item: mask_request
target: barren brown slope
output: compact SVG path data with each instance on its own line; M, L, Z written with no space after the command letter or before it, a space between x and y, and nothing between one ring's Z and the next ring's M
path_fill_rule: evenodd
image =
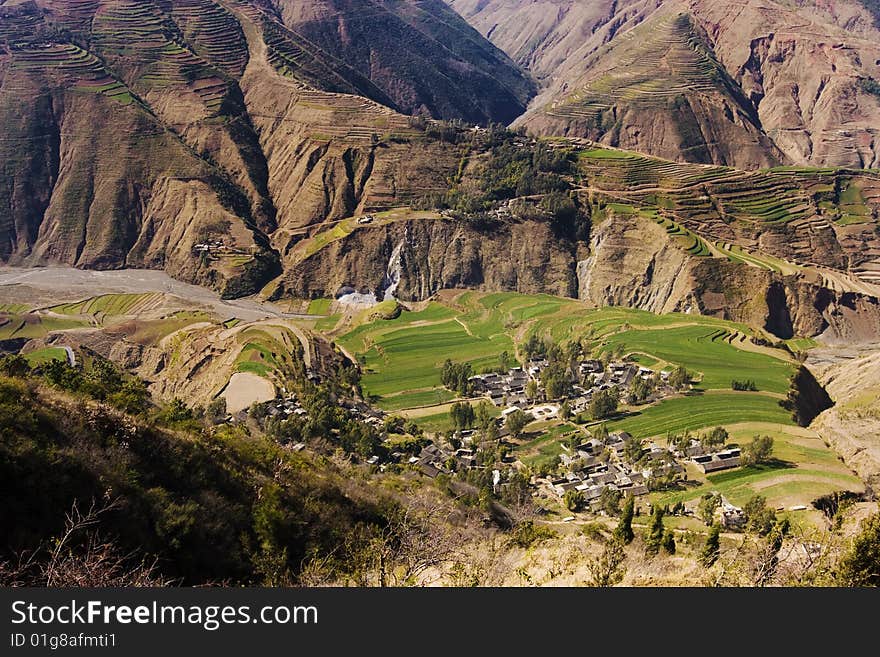
M402 113L449 119L456 118L479 124L494 122L509 123L523 112L536 89L534 83L501 51L486 40L440 0L422 0L418 2L394 0L262 0L258 2L274 13L290 28L335 57L347 63L378 86Z
M278 272L278 258L270 246L269 234L282 253L298 238L290 231L364 210L398 204L441 184L455 159L431 138L422 142L423 128L393 110L394 101L371 80L284 24L279 15L253 2L234 0L81 0L30 0L0 5L0 156L5 164L0 179L0 260L13 263L59 263L102 268L133 266L162 268L185 280L213 286L229 295L252 293ZM198 254L195 245L212 241L211 253ZM482 98L480 90L468 89L468 102ZM494 65L512 67L499 53ZM468 27L468 42L482 39Z
M811 426L822 436L867 483L876 489L880 482L880 352L873 353L841 362L826 368L820 375L820 379L837 405L818 416Z
M733 83L742 88L748 102L739 104L779 150L764 150L770 158L780 151L791 163L819 165L878 166L877 129L880 105L872 80L880 79L878 71L880 32L863 4L854 0L831 3L805 0L794 5L773 0L748 0L732 3L697 0L666 0L659 3L630 0L584 3L567 0L547 0L535 3L518 0L451 0L456 10L545 84L545 92L532 104L532 114L538 116L547 105L561 104L577 95L609 104L597 65L613 69L629 84L632 71L622 54L627 50L619 45L657 13L688 13L706 37L706 43ZM638 133L638 147L653 154L673 155L669 142L632 108L632 95L626 94L612 103L612 125L602 135L607 143L636 145L630 133ZM733 158L743 143L741 133L712 116L717 143L727 143ZM569 124L571 132L588 133L577 114L570 118L553 118L553 130ZM695 119L708 109L698 86L683 95L696 108ZM664 134L681 121L654 110ZM547 117L535 118L539 129L550 129ZM682 151L676 158L698 161L694 154ZM612 62L604 61L599 52L611 53ZM657 67L657 81L664 77L663 65Z

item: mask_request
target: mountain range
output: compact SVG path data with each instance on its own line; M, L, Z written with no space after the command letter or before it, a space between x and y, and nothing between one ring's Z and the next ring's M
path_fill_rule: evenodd
M7 0L0 4L0 261L16 265L66 264L84 268L152 267L234 297L260 292L270 298L336 296L344 289L382 293L394 255L400 298L418 301L448 287L544 292L659 311L694 310L751 323L783 336L795 333L869 336L877 333L880 236L877 229L880 104L880 32L868 7L855 3L747 1L731 6L693 0L598 2L491 0L420 1L150 0ZM491 186L487 170L536 158L549 147L568 161L563 172L535 170L540 182L523 194ZM509 212L510 203L528 205L555 186L569 195L586 230L559 232L544 209ZM497 126L511 123L517 131L497 140ZM520 151L499 165L498 148Z

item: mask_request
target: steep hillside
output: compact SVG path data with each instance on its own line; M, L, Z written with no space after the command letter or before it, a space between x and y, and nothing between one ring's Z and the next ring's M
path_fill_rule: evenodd
M539 101L540 111L522 119L522 125L539 134L566 134L586 137L621 147L694 162L727 164L749 169L781 163L785 158L762 132L758 116L739 88L719 64L700 29L688 14L658 11L589 57L584 74L571 80L544 104Z
M877 166L876 127L880 110L877 88L880 33L865 6L854 0L832 3L807 0L794 4L765 0L751 0L738 4L682 0L579 3L563 0L534 3L517 0L453 0L450 5L544 83L545 89L522 122L542 133L552 131L601 137L604 143L626 146L674 159L746 166L764 161L785 161L800 164L870 167ZM689 17L693 31L668 30L678 17ZM702 136L681 131L686 125L701 125Z
M98 268L138 267L161 268L181 279L214 287L230 297L254 292L279 272L279 260L304 225L349 216L358 211L386 207L445 183L445 175L431 170L456 166L439 141L424 137L424 125L395 112L395 100L367 77L284 24L275 11L251 2L98 0L78 2L39 0L0 5L0 155L5 163L0 182L0 260L15 264L59 263ZM443 95L452 91L469 100L459 115L486 121L511 118L475 111L472 104L501 105L504 111L528 97L528 84L520 75L519 100L505 95L484 80L461 95L463 84L433 88L433 109L456 117L457 99ZM515 68L467 27L460 59L450 63L475 75L482 63L491 69L485 76L502 75L500 66L516 77ZM402 22L398 35L405 42L424 32ZM412 67L395 72L397 82L409 84ZM481 60L465 65L470 49L481 52ZM453 49L453 34L441 37Z
M307 2L288 0L266 0L262 3L276 12L287 26L334 56L346 62L381 88L402 112L440 118L459 118L476 123L497 122L508 123L520 115L535 92L534 83L514 65L507 56L488 42L440 0L428 0L416 3L396 0L314 0Z
M811 425L875 491L880 483L880 377L880 353L873 351L854 358L839 359L835 364L819 363L814 366L821 370L819 378L836 403L834 407L821 414Z
M523 163L504 146L471 155L458 184L439 203L452 206L440 212L403 210L376 215L367 224L350 219L316 231L289 252L287 270L272 293L277 297L333 297L352 289L382 297L393 283L397 298L420 301L445 288L544 292L584 299L597 306L624 305L658 312L693 311L748 323L783 338L821 335L830 340L869 340L880 334L880 288L878 284L877 175L867 171L782 169L749 173L726 168L679 164L620 151L556 140L533 145L530 157L550 162L565 175L537 172L548 185L564 181L576 202L566 220L581 227L561 223L543 209L555 193L534 195L533 173L522 173L514 190L505 175Z

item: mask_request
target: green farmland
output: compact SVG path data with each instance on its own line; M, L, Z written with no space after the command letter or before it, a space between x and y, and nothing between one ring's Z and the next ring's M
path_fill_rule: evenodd
M618 421L615 426L641 435L653 435L671 430L694 429L727 422L760 421L790 423L787 412L778 406L778 398L786 392L794 367L785 351L766 349L760 351L746 341L753 333L745 326L705 317L677 314L659 316L647 312L621 308L591 309L576 301L547 295L466 292L442 297L416 312L404 311L395 319L365 319L342 334L336 341L360 360L364 372L362 383L365 393L374 397L382 407L393 411L447 402L451 397L441 386L440 377L443 361L470 362L475 372L498 366L501 352L522 360L516 349L533 333L561 344L573 340L587 341L596 356L620 345L637 360L661 367L685 366L699 381L697 388L710 394L667 400ZM744 395L730 391L732 379L755 381L762 394Z
M765 422L786 425L793 425L789 412L780 407L776 398L758 393L728 391L687 396L667 399L641 410L633 411L631 415L608 423L609 430L626 431L639 438L646 438L654 436L665 436L667 432L695 431L702 428L744 422Z

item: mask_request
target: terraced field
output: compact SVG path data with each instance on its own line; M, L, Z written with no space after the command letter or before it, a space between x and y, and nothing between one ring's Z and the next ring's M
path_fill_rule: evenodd
M701 379L698 388L712 392L662 403L619 421L637 431L695 428L733 421L769 421L790 424L789 414L778 406L779 397L788 390L788 379L795 369L785 352L759 352L746 342L751 333L746 327L715 319L676 314L661 316L626 308L589 309L578 302L547 295L466 292L445 294L419 312L404 311L394 320L368 320L366 313L356 325L341 333L337 341L360 359L365 371L362 382L365 393L376 396L380 405L395 410L446 402L440 386L440 370L445 359L470 362L475 371L497 366L502 350L515 357L517 347L533 333L560 342L586 339L597 354L621 344L641 360L671 368L680 364ZM762 393L743 394L730 392L731 380L755 380Z
M91 28L95 50L124 69L130 60L147 63L138 67L129 84L145 93L152 89L174 87L179 90L187 88L200 99L209 113L217 114L229 90L228 84L218 70L187 47L177 26L168 14L152 3L138 0L114 0L102 4L96 14ZM211 22L211 16L203 15L203 20ZM204 43L210 42L210 36L206 34ZM186 18L188 12L183 12L182 17Z
M713 92L723 77L723 69L696 36L688 16L668 14L634 28L615 41L613 46L599 50L590 59L599 63L597 72L588 74L588 79L579 82L580 88L562 101L555 103L544 111L549 115L586 122L602 122L602 115L618 103L631 103L646 107L663 107L678 96L697 91ZM601 62L612 51L615 68L603 69Z
M777 397L759 393L719 391L667 399L643 409L634 411L625 418L608 422L609 430L626 431L637 437L663 437L669 432L697 431L704 428L746 422L761 422L793 426L790 414L779 405Z
M58 314L90 317L101 323L106 319L111 317L132 316L140 314L160 306L164 296L160 293L149 293L147 294L111 294L95 297L78 302L63 304L51 307L47 310Z
M683 365L693 374L700 378L699 389L729 389L733 380L753 380L760 391L784 394L788 389L788 380L796 368L781 352L779 359L769 358L766 354L746 351L735 346L745 335L733 330L691 325L663 328L661 338L658 330L624 330L609 337L605 351L622 344L626 351L647 353L665 362Z
M785 274L810 269L835 290L863 292L880 281L880 243L874 230L880 218L880 176L879 172L781 167L748 173L724 167L677 163L619 150L589 147L577 151L584 191L594 205L594 215L600 219L609 213L626 214L638 213L659 223L682 249L693 255L725 257L732 261ZM760 234L785 234L785 239L760 240ZM819 260L832 273L829 277L815 261Z
M30 44L26 43L12 49L12 71L46 76L55 83L69 83L74 90L101 94L124 105L131 104L133 98L127 86L112 75L99 59L93 54L73 44Z
M663 504L694 500L708 492L719 492L735 504L741 505L757 494L765 496L771 506L785 508L795 505L807 505L816 498L837 490L861 491L865 486L811 430L758 423L731 424L729 430L733 441L742 444L749 442L755 435L771 435L774 439L774 452L775 462L765 466L752 466L705 476L694 469L688 469L689 477L700 485L683 490L655 494L654 498Z

